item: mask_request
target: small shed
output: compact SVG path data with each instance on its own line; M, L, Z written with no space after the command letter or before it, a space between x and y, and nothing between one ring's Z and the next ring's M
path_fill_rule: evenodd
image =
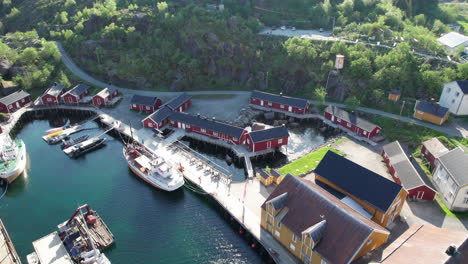
M41 100L42 104L46 105L49 104L59 104L61 97L61 96L65 91L65 86L61 84L56 82L41 96Z
M275 182L274 181L273 177L267 171L263 169L261 169L257 172L257 176L259 177L260 182L267 186L268 186Z
M134 95L131 100L130 105L130 109L143 112L152 113L161 106L162 102L159 98L151 96Z
M79 103L85 96L89 94L89 92L90 86L80 83L67 92L62 95L61 97L63 102L66 103Z
M414 117L420 119L439 125L442 125L449 117L450 113L448 108L444 107L443 107L437 103L431 103L424 100L418 100L415 107L414 112Z
M429 161L430 164L432 169L435 169L436 165L436 160L437 158L450 151L436 138L432 138L422 143L421 152L425 158Z
M400 91L396 90L392 90L389 92L388 99L391 101L396 102L400 99L401 93Z
M191 100L192 96L186 93L183 93L179 95L171 99L171 100L164 104L166 106L175 111L179 112L183 112L191 106Z
M112 100L119 95L119 92L117 88L113 87L107 87L103 89L100 92L93 96L92 101L94 106L100 107L107 106L111 105Z
M264 150L276 148L283 146L288 144L289 133L287 128L284 126L279 126L281 127L276 127L259 130L249 132L246 137L246 142L251 152L258 152Z
M162 107L151 114L144 119L142 120L144 128L160 129L168 124L169 124L169 117L173 112L174 111L167 106Z
M381 153L389 171L396 183L402 185L408 193L408 198L423 200L434 200L437 192L428 177L410 155L408 151L397 141L395 141L384 146Z
M5 113L10 113L14 112L30 103L31 101L30 94L22 90L20 90L2 98L0 98L0 112Z
M350 113L335 106L329 105L325 110L324 117L329 120L361 136L369 139L378 135L381 131L381 127Z

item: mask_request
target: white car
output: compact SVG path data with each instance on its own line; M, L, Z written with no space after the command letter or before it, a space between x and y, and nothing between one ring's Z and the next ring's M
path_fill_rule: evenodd
M294 31L297 29L294 27L292 27L291 30Z
M286 30L286 27L285 26L281 26L281 30Z

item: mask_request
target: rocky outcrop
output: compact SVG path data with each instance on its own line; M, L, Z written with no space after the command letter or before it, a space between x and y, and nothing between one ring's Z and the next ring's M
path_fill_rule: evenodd
M246 108L242 108L239 113L239 116L234 120L233 124L240 127L244 127L248 126L259 116L264 112L248 107Z
M0 61L0 72L1 76L5 78L8 74L11 67L12 66L9 60L5 58L1 60Z

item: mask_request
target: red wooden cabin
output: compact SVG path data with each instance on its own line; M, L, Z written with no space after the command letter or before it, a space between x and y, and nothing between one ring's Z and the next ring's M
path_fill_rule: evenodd
M44 105L51 104L59 104L61 100L61 96L65 91L65 86L59 83L54 83L53 86L48 89L41 97L42 104L46 104Z
M353 114L351 114L346 111L334 106L329 105L325 110L324 114L325 118L361 136L369 139L378 135L382 128L372 123L360 118Z
M150 115L144 119L142 120L143 124L144 127L147 128L160 129L168 124L169 124L169 118L170 116L173 112L173 110L166 106L163 106Z
M252 91L250 99L250 104L257 105L263 107L285 111L298 114L306 114L309 108L309 103L306 99L289 97L267 93L256 91Z
M10 113L14 112L30 103L31 101L30 94L22 90L11 93L11 94L0 99L0 112L5 113Z
M81 83L62 95L61 97L63 102L67 104L68 103L79 103L85 96L89 94L89 92L90 86Z
M93 105L100 107L109 105L113 98L117 97L119 93L118 89L113 87L108 87L106 88L105 88L95 95L94 95L92 99Z
M192 102L191 101L192 96L185 93L183 93L179 95L171 99L171 100L164 104L166 106L175 111L179 112L183 112L190 107Z
M429 162L433 170L436 166L436 159L449 151L437 138L433 138L431 139L423 142L422 145L421 152L424 156Z
M250 132L246 136L246 140L245 142L251 152L256 152L268 149L277 148L288 144L288 140L289 136L288 129L284 126L280 126L282 127L277 127L264 129Z
M160 107L162 103L161 99L154 97L150 96L134 95L131 100L130 105L131 103L130 107L132 110L150 113L152 113Z

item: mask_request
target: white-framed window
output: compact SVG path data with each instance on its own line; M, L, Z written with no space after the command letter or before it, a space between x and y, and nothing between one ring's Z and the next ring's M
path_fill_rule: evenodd
M270 102L268 102L268 106L272 106L272 103Z
M454 100L453 98L452 103L455 103L455 99Z
M13 108L13 105L9 105L8 108L11 109Z
M456 92L456 97L459 97L460 93L458 92Z
M247 138L246 142L248 143L246 144L250 144L250 140ZM468 192L467 191L467 193L468 193Z
M347 126L351 128L353 126L349 123L347 123Z
M341 119L340 118L336 118L337 123L338 122L341 122Z
M132 105L133 108L137 108L137 105L135 104Z
M465 197L463 201L464 204L468 204L468 197Z
M52 98L48 97L46 101L48 102L52 102L53 101Z
M284 108L284 104L283 106L281 103L280 108Z
M295 234L292 235L292 240L293 242L297 242L297 236L296 238Z
M23 104L25 101L24 97L21 101Z
M153 127L153 123L152 122L148 122L148 127Z
M201 129L200 131L203 133L206 133L206 129L202 128Z
M450 93L451 92L451 88L448 88L447 91L447 93Z
M295 251L295 247L294 244L290 243L290 248L294 251Z
M278 221L277 226L277 228L281 228L281 222Z
M151 107L150 106L146 106L147 111L148 110L151 110Z
M367 135L367 131L363 131L363 134L366 135Z
M214 136L218 136L218 133L216 132L213 133Z
M279 139L278 140L278 144L282 144L283 143L283 139L281 138Z
M188 124L187 123L186 128L190 128L190 125Z

